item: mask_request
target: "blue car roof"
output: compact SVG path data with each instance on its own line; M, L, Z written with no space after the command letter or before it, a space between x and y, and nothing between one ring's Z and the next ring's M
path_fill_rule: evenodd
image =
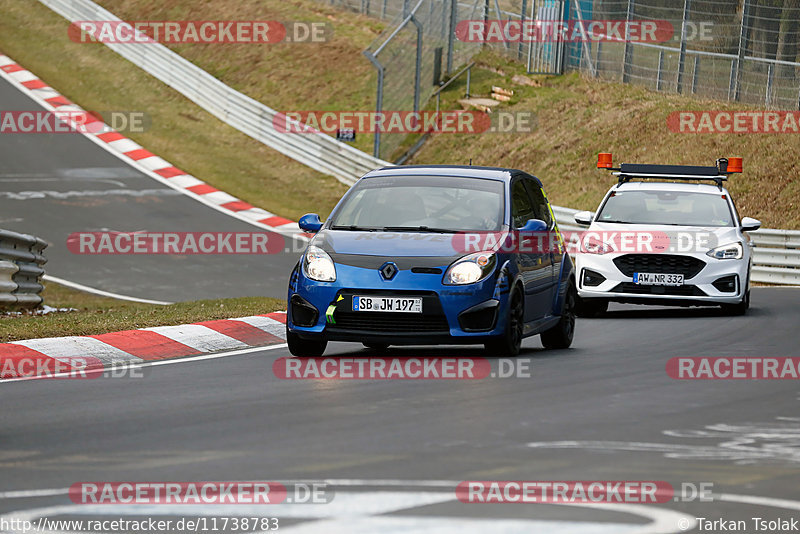
M541 182L534 176L521 170L507 168L474 166L442 165L414 165L410 166L396 166L380 168L369 172L362 178L369 178L383 176L418 176L423 175L491 179L505 182L509 182L513 176L521 175L533 178L541 187Z

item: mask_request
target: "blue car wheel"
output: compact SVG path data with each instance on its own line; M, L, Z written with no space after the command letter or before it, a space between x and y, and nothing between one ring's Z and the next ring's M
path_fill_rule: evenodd
M488 353L493 356L517 356L520 352L524 328L524 309L522 292L517 286L512 293L508 307L505 334L484 344Z

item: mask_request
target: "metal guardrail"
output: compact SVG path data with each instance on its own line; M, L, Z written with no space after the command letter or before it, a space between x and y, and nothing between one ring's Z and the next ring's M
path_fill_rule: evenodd
M40 294L44 287L41 283L41 278L44 274L43 266L47 261L42 252L49 244L40 238L29 235L4 230L0 230L0 308L23 307L35 307L42 303L42 298Z
M788 285L800 285L800 231L775 229L761 229L749 233L754 244L753 255L753 267L750 279L755 282ZM576 224L573 217L579 210L553 206L553 212L559 225L559 229L569 231L579 231L586 228Z
M275 128L275 119L282 121L278 112L230 87L166 47L158 43L106 43L107 47L174 89L227 124L289 157L325 174L333 176L349 186L354 183L358 177L375 168L392 164L378 159L322 133L284 133ZM43 4L70 21L119 21L120 19L90 0L38 0Z

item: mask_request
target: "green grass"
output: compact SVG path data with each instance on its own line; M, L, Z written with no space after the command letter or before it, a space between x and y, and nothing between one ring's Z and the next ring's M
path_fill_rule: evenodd
M167 45L172 49L232 87L279 111L313 110L318 111L359 110L374 111L376 72L362 52L380 33L386 25L382 21L347 11L342 11L315 0L296 0L266 2L262 0L215 0L211 2L191 2L183 0L98 0L99 4L124 20L263 20L323 22L333 27L332 39L324 43L236 44L191 44ZM372 136L359 135L354 146L371 152Z
M208 300L178 303L166 306L137 303L102 297L78 291L49 282L43 294L46 305L58 308L75 308L77 311L57 312L38 316L26 314L20 315L0 315L0 343L33 338L100 334L108 332L158 326L181 324L262 314L285 309L285 300L263 297L254 297Z

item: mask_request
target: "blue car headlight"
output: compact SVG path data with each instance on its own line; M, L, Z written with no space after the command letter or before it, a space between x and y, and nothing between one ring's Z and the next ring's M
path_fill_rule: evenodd
M336 280L336 271L334 263L327 252L318 247L312 245L308 247L304 255L303 264L303 272L309 278L316 281L327 282L332 282Z
M479 252L462 257L452 263L445 273L443 283L447 285L462 285L475 283L484 279L492 273L496 264L496 254L489 252Z

